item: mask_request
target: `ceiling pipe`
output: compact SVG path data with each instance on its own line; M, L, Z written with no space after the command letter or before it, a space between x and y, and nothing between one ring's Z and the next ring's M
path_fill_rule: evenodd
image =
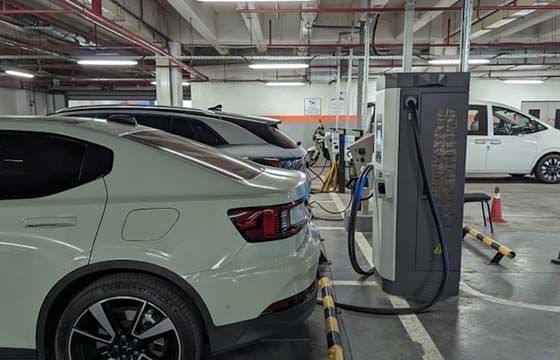
M549 67L560 66L560 62L554 63L493 63L478 65L470 65L474 69L481 67L513 67L536 66L543 66L543 69L535 69L538 70L545 70L545 67ZM388 63L384 64L370 64L370 68L399 68L402 66L398 63ZM452 67L456 65L438 65L426 63L417 63L412 65L412 67L419 67L423 68L430 67ZM336 68L336 65L311 65L310 68L313 69L332 69ZM357 66L353 66L353 68L357 68Z
M44 45L34 44L30 45L37 49L56 51L73 50L78 50L76 49L85 50L134 50L141 49L140 47L135 45L129 46L118 46L120 45L113 46L109 46L81 45ZM5 49L14 49L13 47L5 46L0 46L0 50Z
M0 15L15 15L38 14L72 14L77 12L74 10L48 9L0 9Z
M369 13L373 14L380 13L400 13L405 12L405 7L371 7L369 8L304 8L282 9L269 8L267 9L254 9L242 8L238 9L238 13L271 14L285 14L318 13ZM508 11L535 10L547 11L554 10L560 10L560 5L546 5L540 6L536 5L522 6L511 5L493 6L488 6L474 6L472 10L479 11L495 11L499 10ZM462 6L449 6L447 7L416 7L415 10L419 12L432 12L455 11L462 11Z
M495 42L491 43L471 43L471 49L476 48L503 48L514 47L518 48L531 47L560 47L560 42ZM362 48L363 45L356 43L315 43L313 44L275 44L267 46L270 48L282 49L303 48L342 48L347 49L354 48L352 49ZM415 43L413 48L427 48L432 47L455 48L461 45L458 43ZM387 49L394 48L403 48L403 43L379 43L375 42L375 48L378 49L383 48ZM228 47L228 45L224 45L224 47Z
M169 52L158 47L139 36L121 26L102 16L96 14L89 9L71 0L56 0L56 2L73 10L80 15L95 24L111 32L124 38L146 50L162 56L169 57L171 62L175 64L192 75L203 81L208 81L208 77L187 64L172 57Z

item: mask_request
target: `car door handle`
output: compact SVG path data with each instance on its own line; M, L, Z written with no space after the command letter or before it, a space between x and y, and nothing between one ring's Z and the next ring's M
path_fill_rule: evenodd
M486 139L475 139L474 142L476 144L486 144L488 140Z
M73 216L62 216L58 217L42 217L24 218L22 221L23 227L30 228L40 228L63 227L72 227L77 225L77 218Z
M499 140L490 140L490 142L489 143L493 145L499 145L503 143Z

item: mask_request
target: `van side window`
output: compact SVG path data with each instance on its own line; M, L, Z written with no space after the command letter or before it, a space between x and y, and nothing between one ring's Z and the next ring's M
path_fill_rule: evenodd
M511 109L497 106L493 106L493 120L494 136L514 136L533 133L543 130L544 127L537 122L525 115Z
M468 135L472 135L487 136L488 134L487 106L483 105L470 105L468 115L468 123L467 125Z
M59 135L46 133L21 131L0 131L0 185L0 200L11 199L24 199L42 197L69 190L95 180L110 173L113 162L113 152L109 149L102 146L77 139Z

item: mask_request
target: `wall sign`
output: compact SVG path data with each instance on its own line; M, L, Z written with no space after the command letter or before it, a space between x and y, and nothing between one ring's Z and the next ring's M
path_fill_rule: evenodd
M322 113L322 103L321 98L305 98L304 101L304 115L321 115Z

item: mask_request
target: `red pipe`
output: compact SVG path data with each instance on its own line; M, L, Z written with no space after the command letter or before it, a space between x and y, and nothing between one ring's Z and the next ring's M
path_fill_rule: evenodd
M17 67L26 68L48 68L61 69L70 68L74 69L75 68L79 69L84 67L78 64L60 63L42 63L40 64L18 64ZM139 64L132 67L135 69L153 69L157 68L155 64Z
M55 0L59 3L74 10L83 17L113 33L124 38L141 47L156 54L164 56L171 56L167 51L160 48L149 42L143 38L129 31L122 26L118 25L102 16L97 15L92 11L73 1L69 0ZM208 77L192 67L181 61L174 59L170 59L170 61L189 73L196 76L203 81L207 81Z
M49 9L1 9L0 11L0 15L9 15L32 14L69 14L76 13L76 11L74 10L69 10Z
M389 7L377 8L304 8L282 9L276 9L272 8L268 9L254 9L248 8L238 9L239 14L240 13L273 14L308 13L394 13L405 12L405 8ZM485 11L494 11L498 10L509 11L532 10L560 10L560 5L547 5L539 6L535 5L525 6L512 6L504 5L502 6L474 6L472 10ZM447 7L415 7L415 11L420 12L433 12L437 11L441 12L448 11L462 11L462 6L449 6Z
M478 65L471 65L471 68L478 67L478 66L485 67L497 67L510 66L514 67L517 66L519 67L535 65L556 66L560 66L560 61L555 63L542 63L538 64L516 63L494 63ZM370 64L370 68L390 68L401 67L399 63L389 63L385 64ZM436 65L427 63L420 63L411 65L414 67L450 67L448 66ZM327 68L329 69L336 68L336 65L313 65L309 68ZM354 67L355 68L359 67L356 64Z
M90 50L88 49L97 50L129 50L142 49L138 46L134 45L130 46L128 45L104 46L97 46L93 45L89 46L73 45L46 45L30 44L26 44L26 45L37 49L54 51L67 50L75 50L79 49ZM0 45L0 49L14 49L14 46L8 46Z
M511 47L521 48L526 47L552 47L556 46L560 47L560 42L530 42L526 43L516 42L497 42L493 43L471 43L471 48L488 48ZM345 43L341 44L335 43L311 44L307 44L279 44L267 45L267 47L281 49L304 48L341 48L345 49L352 48L363 48L363 45L359 44ZM455 42L454 44L448 43L417 43L413 45L416 48L443 47L448 47L452 48L461 46ZM404 44L400 43L376 43L374 48L402 48Z
M92 11L96 14L100 16L102 16L102 0L92 0Z

